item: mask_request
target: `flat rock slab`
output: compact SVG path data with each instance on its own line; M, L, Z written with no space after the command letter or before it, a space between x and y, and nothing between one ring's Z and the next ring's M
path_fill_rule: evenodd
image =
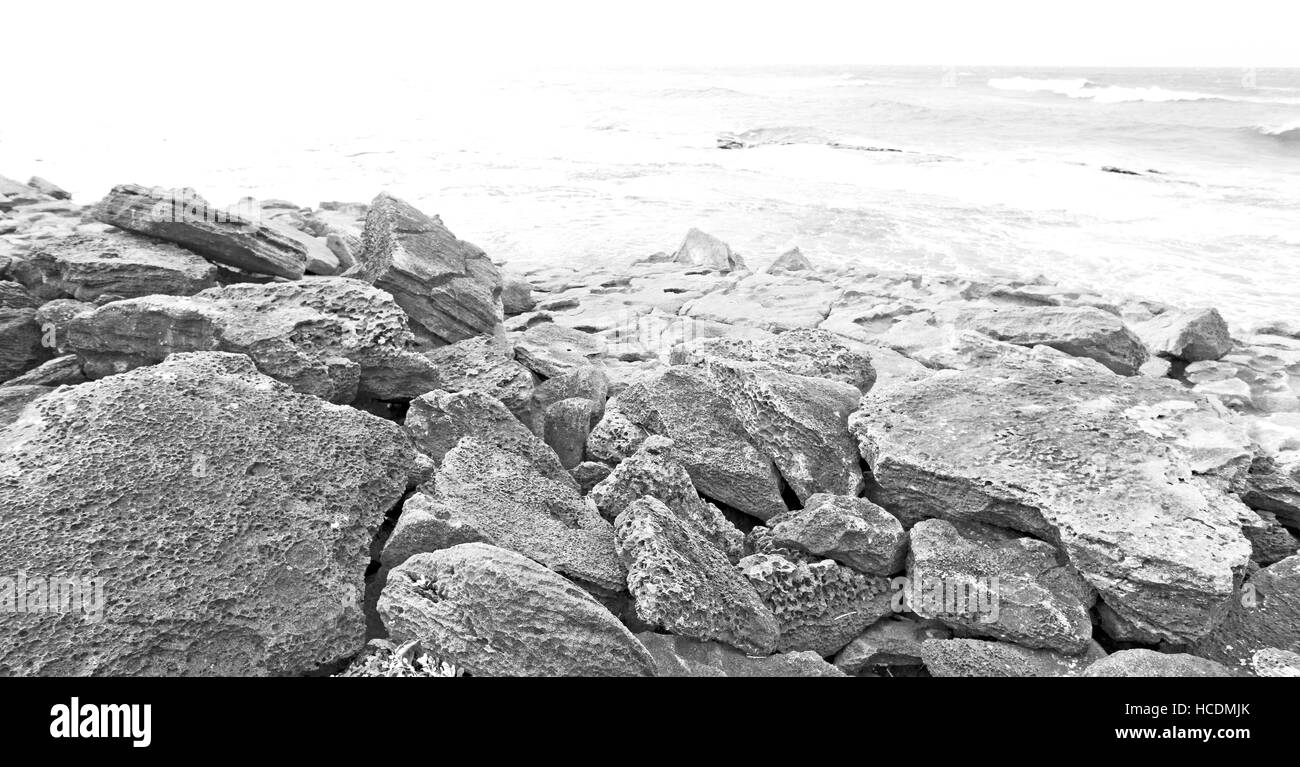
M1134 375L1150 356L1141 339L1117 316L1093 307L998 307L993 308L975 308L962 311L957 321L958 326L979 332L998 340L1024 346L1044 345L1074 356L1093 359L1120 375Z
M849 421L875 477L890 500L884 504L913 516L982 522L1025 532L1057 544L1118 619L1111 628L1122 639L1187 643L1204 635L1220 620L1252 550L1240 526L1241 504L1207 476L1219 472L1238 475L1250 459L1249 440L1218 406L1178 387L1149 379L1117 377L1086 361L1028 359L987 368L940 372L920 382L867 396Z
M401 427L364 413L299 394L258 372L242 354L177 354L157 366L51 392L31 405L0 434L0 566L6 573L98 579L103 589L102 617L95 622L78 614L6 613L0 639L0 670L13 675L287 675L307 673L356 653L365 640L361 599L371 540L405 488L416 454Z
M73 235L33 248L13 270L16 278L44 300L68 297L83 301L123 299L155 294L190 295L215 286L217 270L210 262L193 252L172 244L125 232L108 232L96 235Z
M556 677L561 676L654 676L656 666L649 652L614 616L585 591L547 568L517 553L481 543L467 543L434 552L415 555L390 572L377 606L395 641L418 640L427 652L476 676Z
M700 364L710 358L747 362L762 362L784 372L802 376L826 378L848 384L865 394L875 384L876 376L870 356L851 348L844 338L824 330L803 329L781 333L769 339L752 339L727 336L695 339L674 347L669 358L670 364Z

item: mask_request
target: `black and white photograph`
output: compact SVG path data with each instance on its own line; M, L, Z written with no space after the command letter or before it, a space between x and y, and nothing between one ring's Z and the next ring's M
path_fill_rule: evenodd
M0 698L29 707L47 749L98 739L150 750L166 733L149 687L106 687L87 677L320 677L225 689L258 699L389 699L510 694L474 677L878 677L900 695L998 700L994 678L1072 678L1034 695L1049 699L1124 690L1079 742L1249 740L1259 677L1300 677L1300 9L1285 2L801 2L227 2L7 3L0 8L0 354L0 677L60 677L71 694L37 706L38 687L0 680ZM845 682L815 682L789 696L851 695ZM1236 680L1164 689L1165 677ZM203 697L206 682L187 680L167 689ZM343 679L448 677L448 681L381 683Z

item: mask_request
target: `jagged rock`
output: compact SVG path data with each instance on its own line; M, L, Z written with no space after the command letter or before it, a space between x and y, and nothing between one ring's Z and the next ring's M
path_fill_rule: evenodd
M44 338L41 325L37 321L37 302L26 288L15 282L0 281L0 382L6 381L38 365L50 356L52 350L42 343Z
M42 345L60 354L66 354L71 351L68 345L68 325L74 318L93 312L98 307L94 304L70 299L55 299L42 304L36 312L35 320L42 330Z
M726 243L696 228L692 228L688 232L680 247L672 256L672 262L701 266L723 272L745 270L746 266L742 258L733 252Z
M540 376L547 379L566 375L578 369L597 365L607 349L607 343L598 336L553 323L541 323L526 330L515 343L515 356L519 362Z
M610 475L611 469L607 464L589 461L585 461L572 468L570 472L583 495L588 495L593 488Z
M34 385L7 384L0 387L0 429L14 422L31 402L53 390L50 386Z
M815 268L797 246L784 253L771 263L764 271L768 273L778 273L784 271L807 271Z
M57 185L39 176L32 176L27 183L27 186L55 200L71 200L71 194Z
M684 314L698 321L708 321L743 327L747 326L778 333L800 329L816 328L827 318L835 301L841 296L842 290L829 283L803 277L795 273L769 274L761 273L747 276L730 286L709 293L686 304L683 308Z
M913 612L924 618L937 619L975 635L1005 640L1029 648L1051 649L1068 654L1081 653L1091 640L1093 628L1089 613L1092 602L1091 589L1051 544L983 525L932 519L920 522L911 529L911 550L908 556L908 574L914 598L908 601ZM992 610L979 609L990 601Z
M833 655L892 609L892 598L888 579L864 575L828 559L812 562L796 560L773 554L750 554L739 562L738 568L774 614L779 627L776 649L782 651L811 650L822 656Z
M567 469L572 469L581 463L585 452L586 440L592 424L592 414L594 406L591 400L579 397L561 400L550 405L545 412L544 441L555 451L562 465Z
M695 488L704 496L763 520L788 509L782 499L780 481L770 459L756 447L727 399L719 393L715 382L703 371L689 366L675 366L633 382L608 404L604 417L589 436L588 452L596 458L613 463L632 455L650 433L666 436L674 441L674 457L685 467Z
M618 557L628 570L627 587L633 598L637 618L649 624L689 638L720 641L751 654L770 655L777 641L778 629L776 619L760 597L720 551L678 515L654 497L644 497L629 505L618 517L615 524Z
M882 669L889 675L918 675L914 672L923 666L921 644L928 639L950 639L953 635L952 630L938 621L917 620L903 615L890 615L876 622L841 650L834 659L834 666L851 675L867 674Z
M479 391L501 401L523 423L532 423L532 401L535 379L532 373L513 359L508 349L495 338L488 336L480 336L461 341L429 351L426 355L436 369L440 388L450 392L463 391Z
M1300 654L1275 648L1264 648L1255 652L1252 658L1251 665L1255 675L1262 677L1300 677Z
M830 558L861 572L876 575L891 575L901 571L907 552L907 535L898 519L865 498L819 494L808 497L804 509L788 511L767 520L774 543L820 557Z
M94 301L102 297L114 300L155 294L188 295L216 286L216 268L202 257L181 247L124 232L112 232L98 235L72 235L35 248L25 256L21 266L13 270L16 279L26 285L42 300L69 297L82 301Z
M25 373L3 382L0 386L48 386L73 385L85 382L86 378L82 372L80 363L76 355L65 355L45 362Z
M875 384L876 376L870 356L851 350L841 337L827 331L814 329L789 331L764 340L727 337L701 338L673 347L669 360L671 364L701 364L710 358L746 362L762 362L784 372L800 376L825 378L851 385L864 394Z
M124 229L179 244L211 261L255 273L273 275L295 280L302 277L307 263L307 249L301 242L284 234L278 229L254 220L239 212L215 209L191 190L170 190L125 184L114 187L93 211L96 220Z
M1246 479L1246 488L1242 497L1244 502L1252 508L1273 513L1279 520L1293 528L1300 528L1300 462L1286 464L1268 456L1260 456L1253 461Z
M482 392L469 390L452 393L436 390L411 400L404 424L413 437L417 449L440 465L446 453L456 446L462 437L473 435L496 442L502 449L510 449L525 455L542 474L553 479L565 472L555 454L514 417L500 401Z
M1136 329L1153 353L1191 362L1219 359L1232 350L1233 344L1227 323L1216 309L1207 307L1183 312L1165 312L1148 321L1138 324Z
M409 317L418 344L427 349L452 343L478 335L497 333L503 318L501 298L502 282L497 269L481 249L454 236L437 216L427 216L402 200L381 193L371 203L363 233L363 245L355 266L342 275L361 280L388 292Z
M512 435L481 431L461 437L455 447L444 454L436 480L407 499L396 525L384 547L380 561L385 568L395 567L414 554L438 550L462 543L481 542L515 551L574 580L612 593L624 589L626 574L615 557L613 528L580 493L576 485L550 450L526 430Z
M1128 649L1118 651L1089 665L1081 675L1085 677L1232 677L1232 672L1221 664L1185 653L1172 654L1162 653L1146 649Z
M659 436L649 436L635 454L622 462L603 480L590 490L589 496L596 504L602 515L611 520L615 519L631 504L645 496L654 497L685 521L733 562L740 558L743 535L714 505L705 501L697 494L685 469L673 456L674 443L670 439Z
M1083 361L1042 359L960 371L943 371L908 387L895 387L866 397L849 422L890 509L907 509L913 516L984 522L1055 541L1108 608L1123 618L1108 628L1117 639L1186 643L1203 635L1222 618L1236 576L1245 566L1251 550L1240 529L1240 504L1212 480L1214 475L1237 476L1250 457L1249 438L1219 407L1176 386L1142 377L1119 378Z
M0 211L7 211L16 206L27 205L51 199L50 196L28 185L23 184L15 180L0 176Z
M1077 677L1096 660L1106 655L1094 643L1085 655L1065 655L1048 650L1026 648L1009 643L970 639L930 639L921 643L922 660L932 676L939 677Z
M1000 307L968 310L959 315L958 324L997 340L1024 346L1044 345L1074 356L1093 359L1120 375L1135 375L1150 355L1139 337L1114 315L1093 307Z
M242 354L175 354L161 364L46 394L0 434L0 562L4 572L39 569L42 575L77 575L102 579L107 605L101 622L31 613L9 615L0 642L0 670L11 675L299 675L354 654L365 640L361 596L370 543L390 507L401 497L416 456L409 439L396 424L300 394L263 375Z
M94 379L158 361L178 351L217 350L249 354L261 371L301 391L335 402L350 402L360 393L380 399L411 398L439 385L432 362L407 348L411 338L405 315L386 292L343 278L314 277L290 283L232 285L207 290L193 296L149 296L110 303L69 323L69 346L82 357L86 374Z
M1191 652L1235 668L1245 668L1256 651L1268 647L1300 653L1300 555L1294 555L1254 573L1243 585L1232 604L1224 621L1205 637L1192 646Z
M776 370L766 364L710 359L705 362L705 370L717 383L718 391L731 402L735 414L758 448L769 456L800 501L805 502L816 493L855 496L864 488L858 452L846 425L848 416L857 406L862 394L855 387L826 379L793 375Z
M391 571L378 603L381 616L397 641L417 639L431 652L476 676L654 676L655 661L640 642L605 608L578 586L518 553L481 543L466 543L434 552L415 555Z
M547 410L555 404L566 399L579 398L587 400L591 403L591 420L593 425L603 418L609 390L609 384L606 367L602 365L592 365L576 368L569 372L548 379L534 386L529 406L531 415L525 420L538 435L544 434Z
M647 632L635 634L655 659L657 676L664 677L841 677L845 674L812 652L781 653L761 658L748 656L732 648L717 642L703 642L677 636Z
M1282 560L1296 553L1300 548L1300 541L1279 523L1275 514L1265 510L1255 510L1243 506L1239 511L1242 521L1242 530L1252 547L1251 560L1260 565L1266 566Z
M503 286L502 295L503 308L505 315L510 316L532 311L536 304L532 294L532 286L523 276L507 271L502 271Z

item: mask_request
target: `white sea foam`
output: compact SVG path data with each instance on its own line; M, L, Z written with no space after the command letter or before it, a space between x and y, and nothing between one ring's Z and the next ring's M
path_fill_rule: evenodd
M1222 94L1170 89L1159 86L1105 86L1086 79L1037 79L1020 77L990 79L987 85L997 90L1025 92L1047 92L1078 99L1085 99L1107 104L1138 102L1162 103L1169 102L1228 101L1268 104L1285 104L1300 103L1300 99L1292 97L1276 97L1241 94Z

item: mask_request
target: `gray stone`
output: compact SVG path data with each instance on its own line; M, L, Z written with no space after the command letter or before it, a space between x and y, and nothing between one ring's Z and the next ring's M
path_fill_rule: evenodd
M752 657L719 642L703 642L682 637L642 631L636 635L655 660L657 676L664 677L841 677L846 674L811 652L780 653L765 657Z
M82 301L94 301L102 296L109 296L113 300L156 294L189 295L216 286L216 268L201 256L175 245L124 232L112 232L99 235L74 235L56 240L33 249L14 272L16 278L44 300L69 297Z
M1157 652L1146 649L1129 649L1118 651L1089 665L1083 672L1083 677L1230 677L1234 674L1220 663L1183 653L1171 654Z
M774 542L778 545L791 548L821 557L830 558L864 573L878 575L892 575L901 571L907 552L907 535L898 519L866 498L816 494L810 497L803 509L785 512L768 520Z

